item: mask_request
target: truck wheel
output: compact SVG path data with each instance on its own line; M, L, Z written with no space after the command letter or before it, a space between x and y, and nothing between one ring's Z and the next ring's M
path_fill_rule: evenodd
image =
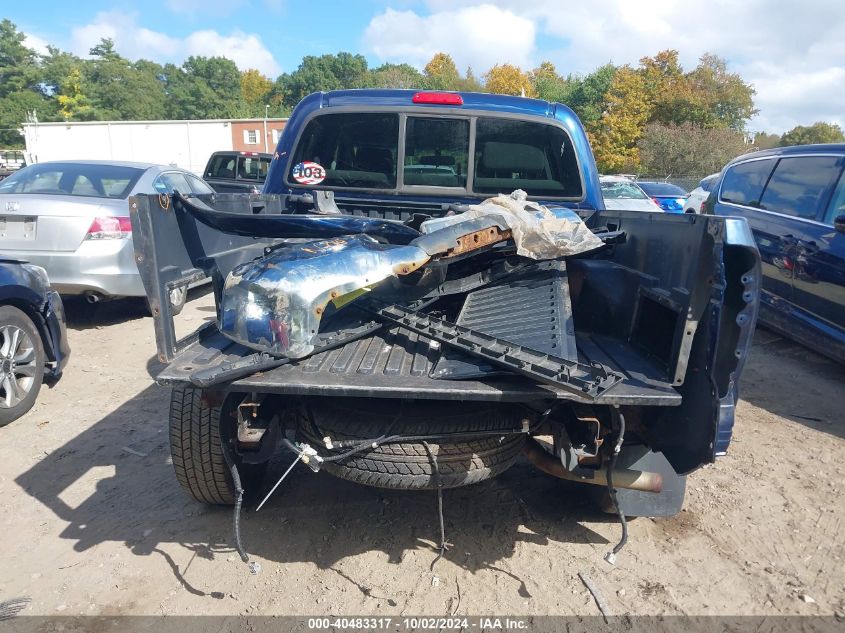
M15 307L7 305L0 307L0 428L20 417L30 410L35 402L43 381L45 357L42 341L39 333L31 319L22 311Z
M230 394L222 404L211 406L203 400L203 391L196 389L172 389L170 412L170 440L172 461L177 480L186 491L197 501L208 504L233 505L238 497L223 451L221 432L224 426L230 425L234 430L235 420L231 415L222 413L234 407L225 405L239 396ZM242 485L246 493L258 490L268 464L241 464L234 454Z
M336 456L348 451L350 447L327 449L323 438L330 437L333 443L343 440L365 440L387 435L420 436L447 433L465 433L469 435L456 439L426 439L438 467L442 488L449 488L472 484L494 477L508 468L516 461L523 447L525 438L524 434L505 434L521 428L524 411L514 405L486 403L427 401L399 401L383 399L321 398L309 400L299 420L299 431L302 438L326 456ZM327 472L347 480L380 488L401 489L434 489L438 486L431 460L422 439L379 445L336 462L325 462L322 466ZM472 433L484 433L501 430L503 434L471 436Z

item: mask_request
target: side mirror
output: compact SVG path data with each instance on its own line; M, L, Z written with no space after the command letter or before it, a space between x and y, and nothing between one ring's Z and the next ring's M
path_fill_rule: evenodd
M841 233L845 233L845 214L839 214L834 220L834 226L837 231Z

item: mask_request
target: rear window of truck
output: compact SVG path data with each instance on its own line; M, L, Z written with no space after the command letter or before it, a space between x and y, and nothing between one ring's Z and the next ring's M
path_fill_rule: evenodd
M212 157L204 177L218 179L245 180L259 182L263 182L266 178L271 159L263 157L231 154L219 154Z
M429 116L413 113L333 113L317 115L307 124L295 147L286 178L287 185L347 189L381 189L417 191L421 188L458 189L467 193L488 194L507 193L522 188L531 196L578 199L584 195L576 153L568 135L562 128L545 123L483 116ZM404 157L399 170L400 146Z

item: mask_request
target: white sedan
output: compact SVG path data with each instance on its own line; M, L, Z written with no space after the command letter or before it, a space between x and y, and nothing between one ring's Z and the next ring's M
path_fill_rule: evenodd
M685 203L684 213L700 213L702 205L707 199L720 174L716 173L708 176L701 180L696 188L691 191Z
M633 181L623 176L600 176L600 185L606 208L616 210L633 210L664 213L661 207Z

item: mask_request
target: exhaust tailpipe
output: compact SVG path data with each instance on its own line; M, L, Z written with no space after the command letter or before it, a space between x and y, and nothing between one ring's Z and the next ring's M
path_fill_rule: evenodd
M101 296L98 294L91 292L93 293L86 293L85 296L87 302L91 304L97 303L101 300Z
M560 461L543 448L543 446L532 437L528 437L525 444L524 452L529 461L536 467L547 474L566 480L602 486L607 486L607 476L606 469L591 471L592 477L582 475L566 470ZM613 483L615 488L629 489L647 492L658 493L662 491L663 479L661 473L623 469L614 469L613 474Z

